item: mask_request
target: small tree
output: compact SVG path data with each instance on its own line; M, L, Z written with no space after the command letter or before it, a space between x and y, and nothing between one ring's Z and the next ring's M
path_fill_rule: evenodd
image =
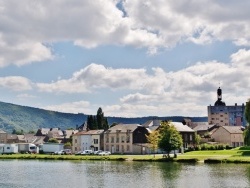
M200 144L201 140L201 138L199 134L198 135L196 131L195 134L195 144L196 146Z
M175 127L169 121L166 121L162 122L160 127L159 130L159 140L158 144L159 148L163 150L167 153L168 157L170 157L169 153L173 150L179 149L183 144L182 137Z
M55 138L51 138L47 141L50 143L59 143L57 139Z
M159 133L158 131L154 131L152 132L148 135L146 135L146 137L151 149L154 153L154 159L155 157L155 152L158 148Z

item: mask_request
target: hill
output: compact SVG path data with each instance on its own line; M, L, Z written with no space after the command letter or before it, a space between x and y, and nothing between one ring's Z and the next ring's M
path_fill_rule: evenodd
M63 129L71 128L75 129L76 126L83 124L86 120L88 115L79 113L80 114L64 113L46 110L41 109L37 108L22 106L8 103L0 102L0 129L10 133L15 129L20 131L21 129L25 132L31 131L35 131L39 128L52 128L57 127ZM184 117L183 116L167 117L160 117L151 116L147 117L128 118L118 117L107 117L108 121L110 125L115 122L118 123L122 123L126 124L133 123L143 124L148 120L155 118L162 120L182 121ZM188 117L194 122L202 122L207 121L207 117Z

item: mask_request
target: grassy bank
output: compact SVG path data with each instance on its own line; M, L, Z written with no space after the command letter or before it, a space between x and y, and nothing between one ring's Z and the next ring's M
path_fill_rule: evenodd
M182 162L186 162L193 163L197 162L214 163L250 163L250 148L243 147L237 148L229 150L220 150L198 151L193 151L182 154L179 154L177 158L173 158L169 159L167 158L163 158L163 154L151 155L120 155L100 156L90 155L86 156L72 155L56 155L34 154L20 154L4 155L0 155L0 159L27 159L50 160L103 160L126 161L159 161L166 162L164 161Z

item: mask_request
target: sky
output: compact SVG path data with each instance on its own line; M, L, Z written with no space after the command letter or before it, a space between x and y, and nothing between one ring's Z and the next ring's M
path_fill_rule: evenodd
M207 116L207 106L213 105L217 98L216 90L221 86L223 101L228 105L241 105L249 99L250 83L249 69L250 65L250 1L246 0L237 1L233 0L167 0L69 0L24 0L20 1L12 0L0 0L0 101L21 105L68 113L82 113L95 115L100 106L105 116L128 117L157 116Z

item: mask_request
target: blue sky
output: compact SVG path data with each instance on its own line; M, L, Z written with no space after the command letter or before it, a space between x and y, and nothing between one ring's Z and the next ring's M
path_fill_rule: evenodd
M44 1L40 0L34 1L29 0L17 1L12 0L6 1L0 1L0 101L63 112L75 113L96 114L97 109L101 106L106 116L138 117L145 116L207 116L207 106L216 102L216 90L220 85L223 90L223 100L229 105L245 103L249 99L250 79L248 71L250 66L250 23L249 2L245 0L240 3L233 1L214 1L202 0L197 2L193 1L175 1L149 0L145 1L135 0L105 0L87 1L76 0Z

